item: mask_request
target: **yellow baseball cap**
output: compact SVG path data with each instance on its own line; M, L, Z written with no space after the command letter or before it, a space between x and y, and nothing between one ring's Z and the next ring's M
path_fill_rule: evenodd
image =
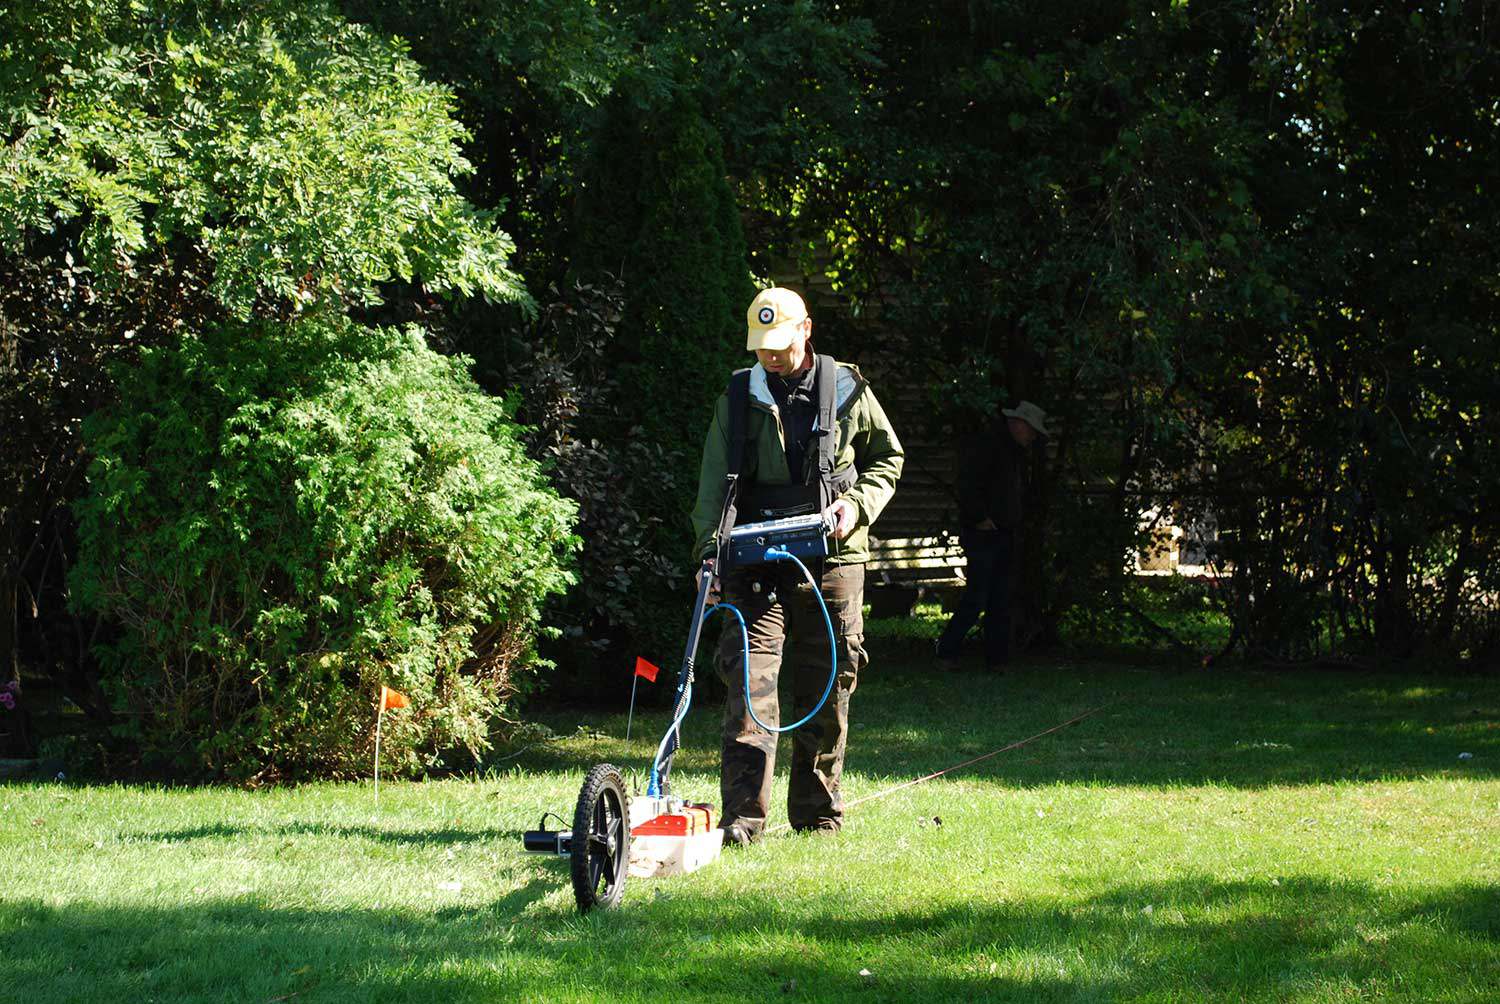
M778 351L788 348L793 341L798 327L809 316L803 299L790 289L775 287L761 291L754 299L747 310L747 352L762 349Z

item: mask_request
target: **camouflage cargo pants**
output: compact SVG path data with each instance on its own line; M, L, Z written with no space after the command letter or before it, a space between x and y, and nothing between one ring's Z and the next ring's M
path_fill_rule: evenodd
M788 669L792 708L785 721L799 721L819 700L828 681L830 654L827 630L816 599L798 568L787 561L732 571L724 583L725 600L742 611L749 636L750 690L756 715L770 727L782 724L778 686L783 665ZM849 702L865 662L862 613L864 565L810 566L818 577L836 639L838 674L834 689L815 719L791 733L792 745L788 817L793 827L836 829L843 823L840 783L847 738ZM737 821L753 835L763 830L768 814L778 736L758 727L746 709L741 637L737 622L727 618L717 659L718 673L729 688L723 728L721 791L724 824Z

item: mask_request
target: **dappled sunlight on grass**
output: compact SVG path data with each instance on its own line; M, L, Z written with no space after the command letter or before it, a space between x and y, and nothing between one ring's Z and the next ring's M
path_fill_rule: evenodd
M1104 708L1097 715L1046 740L986 762L979 770L1017 785L1093 779L1115 783L1191 783L1209 781L1245 786L1384 777L1494 776L1500 763L1500 680L1465 676L1457 685L1423 687L1432 694L1414 700L1409 676L1156 669L1079 661L1025 661L1003 675L942 672L930 658L877 651L852 700L848 769L891 777L930 772L1020 740L1091 709ZM634 739L623 743L624 714L547 713L542 718L560 736L513 760L531 769L582 769L602 759L631 765L648 762L669 716L654 709L636 717ZM700 698L685 726L685 745L677 760L682 770L716 771L720 704Z
M778 835L688 877L631 883L621 910L577 916L563 859L522 853L519 836L549 810L569 817L584 770L603 759L640 771L667 720L660 708L638 716L627 744L622 713L554 710L545 717L554 737L504 752L477 778L383 784L378 808L369 785L332 784L260 791L20 784L0 786L0 850L9 862L0 933L7 950L0 997L48 1003L77 1000L538 1001L952 1000L1477 1001L1500 997L1500 788L1496 682L1471 676L1432 682L1415 698L1410 678L1262 673L1187 674L1077 662L1029 663L1004 676L938 674L924 662L881 653L855 696L845 795L852 801L1035 733L1090 707L1109 706L1086 721L961 772L853 807L840 836ZM674 782L685 795L717 802L717 706L704 700L690 719ZM785 774L775 782L772 822L784 819Z
M1420 687L1409 687L1399 692L1398 696L1404 700L1447 699L1453 692L1451 688Z
M578 918L524 910L542 894L545 880L532 880L492 905L436 910L278 908L259 900L235 899L169 906L51 905L25 900L0 906L0 927L11 946L8 979L78 999L212 999L223 994L266 1000L293 993L311 998L440 999L650 1000L669 990L702 1001L735 1001L779 992L816 1000L996 1000L1157 999L1165 987L1196 999L1331 1000L1356 995L1422 1001L1425 987L1473 1000L1495 985L1495 886L1455 884L1396 894L1368 883L1303 877L1229 882L1201 873L1162 881L1131 881L1073 894L1027 895L1024 889L973 888L970 895L917 904L850 899L848 885L809 884L775 899L690 881L615 913ZM98 948L125 938L134 946L123 959L101 958Z

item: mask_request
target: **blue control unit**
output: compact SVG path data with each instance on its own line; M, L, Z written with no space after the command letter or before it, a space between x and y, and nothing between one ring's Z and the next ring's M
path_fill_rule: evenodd
M826 557L829 552L828 538L832 528L830 518L817 513L742 525L731 529L727 556L731 566L741 566L782 559L777 555L767 554L774 548L804 560Z

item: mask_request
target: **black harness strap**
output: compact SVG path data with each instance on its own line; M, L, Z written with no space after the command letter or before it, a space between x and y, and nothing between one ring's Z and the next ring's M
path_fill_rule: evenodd
M815 386L818 397L818 410L813 435L817 440L817 479L819 487L820 511L825 510L834 500L833 479L838 433L836 414L837 367L834 358L829 355L816 355L815 360Z
M727 390L730 422L728 433L729 448L727 474L737 476L741 473L748 431L747 412L749 404L749 386L751 370L747 368L735 371L731 376Z
M750 368L734 371L731 376L727 392L729 405L728 454L724 504L717 533L718 549L718 563L721 570L727 569L727 546L731 528L736 525L741 471L747 439Z

